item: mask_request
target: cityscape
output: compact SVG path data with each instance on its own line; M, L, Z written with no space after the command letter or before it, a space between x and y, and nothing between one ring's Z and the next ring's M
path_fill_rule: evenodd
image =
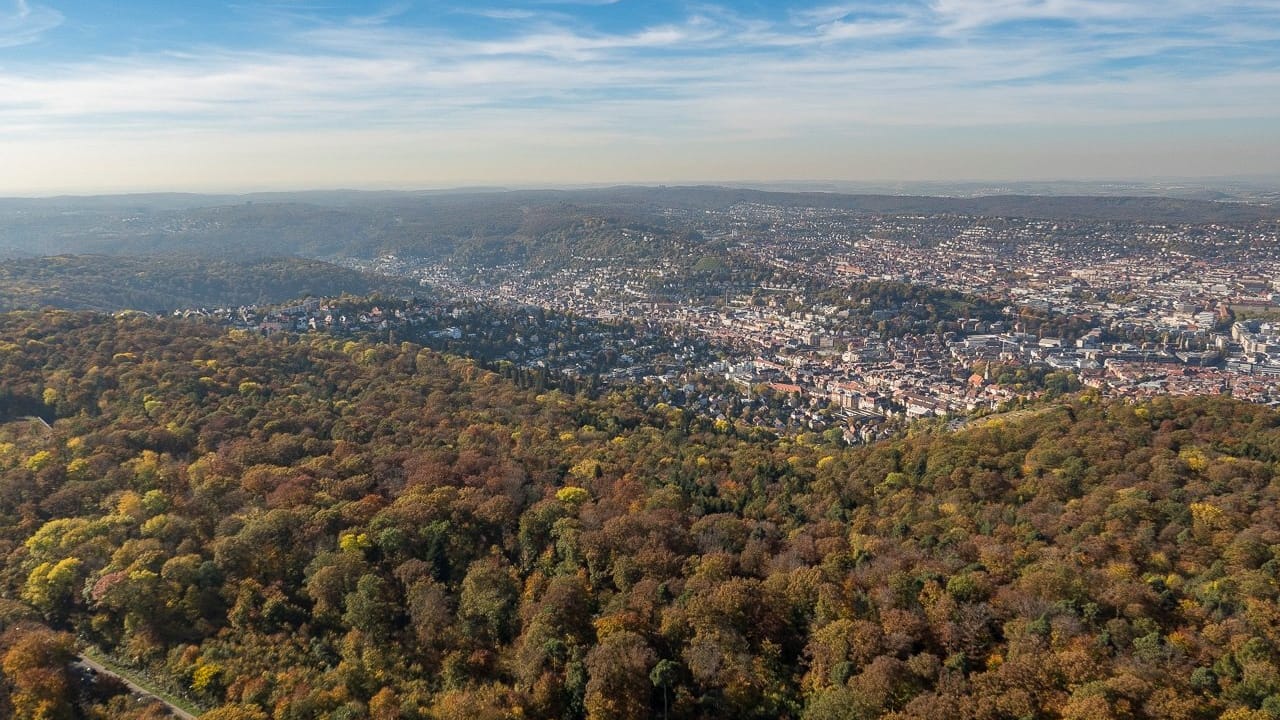
M0 0L0 720L1280 720L1280 0L1131 0L235 0L224 2Z
M1260 404L1280 404L1280 230L1275 223L1219 225L1070 222L951 216L865 217L821 209L742 204L717 212L666 214L724 252L689 264L670 259L639 263L600 257L576 257L564 267L465 267L391 255L368 261L342 260L350 268L417 281L427 299L384 315L381 310L343 314L320 302L276 312L219 312L236 326L264 331L391 330L403 338L569 378L594 377L593 382L649 382L667 386L679 401L721 418L739 416L743 403L769 406L761 392L787 401L751 421L777 429L826 431L837 427L851 443L879 437L889 421L988 413L1055 391L1088 387L1107 397L1222 394ZM926 311L931 296L909 299L903 287L950 293ZM643 230L617 229L620 237L652 242Z

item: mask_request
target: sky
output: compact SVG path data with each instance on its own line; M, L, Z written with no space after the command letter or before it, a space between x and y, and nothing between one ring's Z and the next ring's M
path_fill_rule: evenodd
M351 188L421 188L487 185L543 186L623 182L1145 179L1280 174L1280 0L691 0L330 1L0 0L0 194Z

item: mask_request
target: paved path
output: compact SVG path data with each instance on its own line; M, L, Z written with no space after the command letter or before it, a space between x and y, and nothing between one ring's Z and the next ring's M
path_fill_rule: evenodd
M77 655L77 662L91 669L98 674L110 676L119 680L132 692L155 700L165 705L172 715L183 720L198 720L196 716L168 702L142 687L136 684L130 679L105 667L84 655Z

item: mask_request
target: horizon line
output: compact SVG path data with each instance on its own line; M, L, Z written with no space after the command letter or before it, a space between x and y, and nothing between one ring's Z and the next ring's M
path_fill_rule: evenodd
M119 191L69 190L0 194L0 200L50 200L115 198L155 196L239 197L336 193L367 194L500 193L509 192L602 190L617 188L704 188L713 187L794 193L815 192L841 195L874 194L910 196L919 194L911 191L889 191L894 187L931 186L961 188L1007 185L1022 186L1100 186L1117 185L1159 191L1165 185L1182 183L1201 186L1186 189L1212 190L1218 185L1256 184L1255 190L1280 191L1280 173L1233 175L1027 178L895 179L858 180L825 178L763 180L759 179L711 180L630 180L572 183L488 182L428 185L381 186L377 184L359 185L264 187L241 186L234 189L176 189L142 188ZM1012 192L996 194L1038 194Z

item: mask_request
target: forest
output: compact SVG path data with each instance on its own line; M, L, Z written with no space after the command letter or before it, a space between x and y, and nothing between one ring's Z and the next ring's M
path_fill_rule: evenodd
M64 255L10 260L0 265L0 311L47 308L109 312L124 309L163 313L177 309L227 307L278 303L307 296L367 295L374 292L410 294L417 288L412 282L371 275L319 261L294 258L214 259L186 255L158 256Z
M0 314L0 716L18 718L161 718L123 695L88 692L67 667L79 647L89 646L191 698L210 720L581 718L1070 719L1143 718L1261 720L1280 717L1280 413L1226 398L1164 398L1134 404L1079 393L970 423L956 432L931 424L869 447L844 448L814 436L786 437L664 406L641 409L624 391L593 398L524 388L469 361L406 344L374 344L322 335L262 337L192 321L49 310Z

